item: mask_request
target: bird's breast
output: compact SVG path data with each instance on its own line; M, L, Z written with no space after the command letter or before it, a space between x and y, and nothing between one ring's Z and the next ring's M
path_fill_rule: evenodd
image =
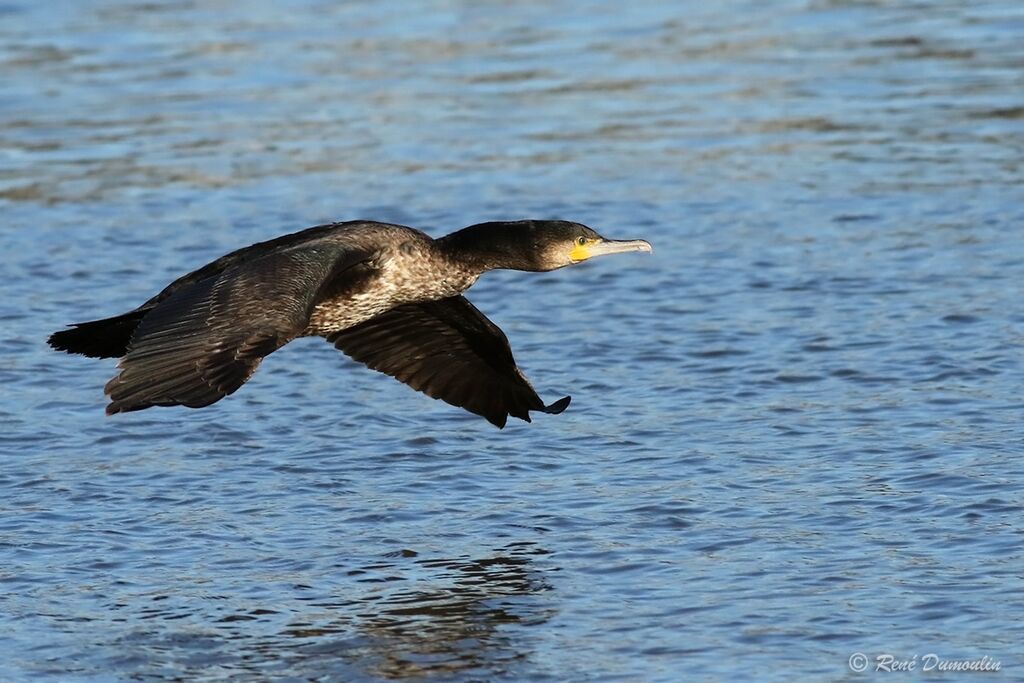
M398 249L392 256L379 261L371 276L317 304L314 308L305 334L321 336L352 327L403 304L436 300L458 295L474 283L479 276L428 257L420 250Z

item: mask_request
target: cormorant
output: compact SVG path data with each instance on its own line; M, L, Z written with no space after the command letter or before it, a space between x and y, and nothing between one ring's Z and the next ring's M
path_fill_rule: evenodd
M553 219L479 223L435 240L414 228L368 221L354 221L322 225L236 250L178 279L136 309L112 318L80 323L48 337L52 348L93 357L120 357L118 374L106 384L107 415L157 406L205 407L236 391L252 375L263 358L298 336L322 336L349 356L424 393L482 416L501 429L510 415L530 422L529 410L557 414L569 405L570 396L546 406L516 365L506 335L460 294L488 270L549 271L605 254L652 250L649 242L607 240L583 224Z

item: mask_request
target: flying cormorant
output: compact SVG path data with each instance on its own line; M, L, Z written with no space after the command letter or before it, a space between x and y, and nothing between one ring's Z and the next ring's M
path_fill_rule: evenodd
M118 374L106 384L107 414L174 405L203 408L234 392L249 379L263 358L298 336L320 336L357 361L393 377L426 394L482 416L501 429L510 415L530 422L529 410L558 414L569 404L570 396L546 406L517 367L505 334L460 294L488 270L550 271L604 254L652 250L649 242L607 240L583 224L548 219L475 224L436 240L413 228L365 220L320 225L234 251L176 280L138 308L116 317L76 324L48 337L54 349L100 358L119 357Z

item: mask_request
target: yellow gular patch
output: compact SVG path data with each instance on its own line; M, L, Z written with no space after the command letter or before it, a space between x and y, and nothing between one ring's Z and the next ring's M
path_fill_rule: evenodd
M569 258L574 262L578 262L589 259L591 256L591 245L588 241L588 243L581 245L574 243L574 246L570 253Z

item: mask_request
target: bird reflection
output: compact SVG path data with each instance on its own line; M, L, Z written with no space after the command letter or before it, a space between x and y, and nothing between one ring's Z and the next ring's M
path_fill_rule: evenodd
M300 625L285 632L292 637L314 639L305 654L314 658L332 655L344 661L344 668L391 680L447 675L471 670L479 674L501 670L530 656L529 650L502 626L542 624L552 616L554 609L538 596L551 588L532 564L534 556L548 554L532 543L515 543L485 558L415 559L415 564L429 576L413 589L368 596L359 606L364 610L353 616L350 612L318 627ZM293 662L298 670L321 669L327 662Z

